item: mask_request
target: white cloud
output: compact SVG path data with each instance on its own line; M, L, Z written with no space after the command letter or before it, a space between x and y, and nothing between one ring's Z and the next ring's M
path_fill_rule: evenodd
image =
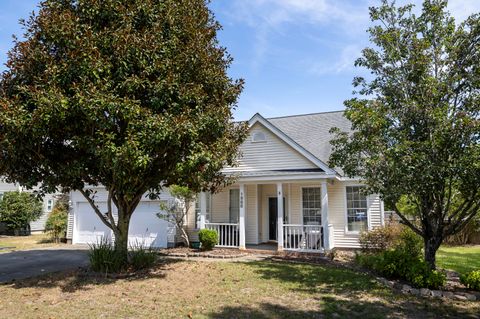
M363 48L361 45L354 44L344 46L340 51L340 54L336 57L335 61L316 61L308 63L307 67L310 73L317 75L334 74L339 74L339 73L352 71L354 68L354 64L355 60L361 56L361 51Z

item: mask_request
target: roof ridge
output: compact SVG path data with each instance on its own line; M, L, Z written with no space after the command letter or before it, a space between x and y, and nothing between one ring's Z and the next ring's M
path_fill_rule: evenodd
M345 110L338 110L334 111L318 112L302 114L290 115L274 117L265 118L268 120L275 119L287 118L294 117L298 117L307 116L324 114L345 112Z

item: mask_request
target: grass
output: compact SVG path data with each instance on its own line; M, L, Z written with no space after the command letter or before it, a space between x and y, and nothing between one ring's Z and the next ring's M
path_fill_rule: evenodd
M480 270L480 245L476 246L443 246L438 250L437 255L437 266L446 269L453 270L461 274L464 274L473 270Z
M36 234L28 236L0 236L0 247L5 249L0 249L0 253L3 253L13 251L30 249L39 248L49 247L59 245L54 243L50 241L50 239L47 234Z
M0 313L6 318L173 318L363 318L473 318L480 312L480 303L433 300L400 295L380 285L370 276L327 265L314 265L264 261L253 262L187 261L162 260L150 274L128 279L109 279L86 276L80 272L60 273L0 286L1 303Z

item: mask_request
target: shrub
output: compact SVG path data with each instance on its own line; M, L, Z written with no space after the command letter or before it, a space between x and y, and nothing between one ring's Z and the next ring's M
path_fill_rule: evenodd
M145 246L141 245L135 245L129 253L129 266L134 270L138 270L145 269L151 267L155 263L156 259L156 252L150 248L146 248Z
M446 275L438 271L432 271L424 260L422 254L422 239L415 233L409 229L405 228L401 231L398 241L394 245L393 249L382 251L375 254L359 254L356 259L359 264L365 267L373 270L387 277L392 278L407 280L414 286L418 288L424 288L437 289L445 285L446 281Z
M29 223L40 218L43 212L42 202L36 197L30 193L14 191L14 192L5 192L2 199L0 202L0 222L5 223L8 228L12 230L18 230L29 225Z
M218 235L216 231L207 229L203 229L201 230L200 230L198 235L199 237L199 241L201 242L201 246L203 250L211 250L218 242Z
M362 252L367 253L377 253L392 248L394 244L398 239L402 228L399 224L390 224L383 227L379 227L372 230L361 233L359 240Z
M460 278L461 283L467 287L467 288L475 290L480 291L480 270L476 270L469 273L465 275L462 275Z
M67 229L68 215L68 209L66 209L64 205L59 205L55 204L54 208L52 210L49 215L45 225L45 232L49 233L53 240L58 243L60 239L65 233Z
M126 266L124 263L124 258L122 258L121 254L115 250L111 242L104 239L98 243L90 245L89 256L90 266L93 271L105 273L116 273L120 272L126 268Z

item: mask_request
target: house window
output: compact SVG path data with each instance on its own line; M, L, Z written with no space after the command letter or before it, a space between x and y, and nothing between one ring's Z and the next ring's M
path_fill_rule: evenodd
M266 142L266 135L262 132L255 132L254 134L253 132L252 138L252 142Z
M302 201L303 217L303 221L304 225L321 225L321 189L318 187L309 187L307 188L302 188Z
M239 221L240 201L240 193L239 189L230 189L229 194L229 209L230 223L238 223Z
M368 229L367 200L366 194L362 191L364 187L360 186L346 186L347 206L347 231L358 232Z
M197 199L195 202L195 228L199 229L200 223L200 195L197 195ZM211 193L206 193L207 207L205 222L207 223L211 222Z
M48 212L52 211L54 202L53 199L48 199L47 202L47 212Z

